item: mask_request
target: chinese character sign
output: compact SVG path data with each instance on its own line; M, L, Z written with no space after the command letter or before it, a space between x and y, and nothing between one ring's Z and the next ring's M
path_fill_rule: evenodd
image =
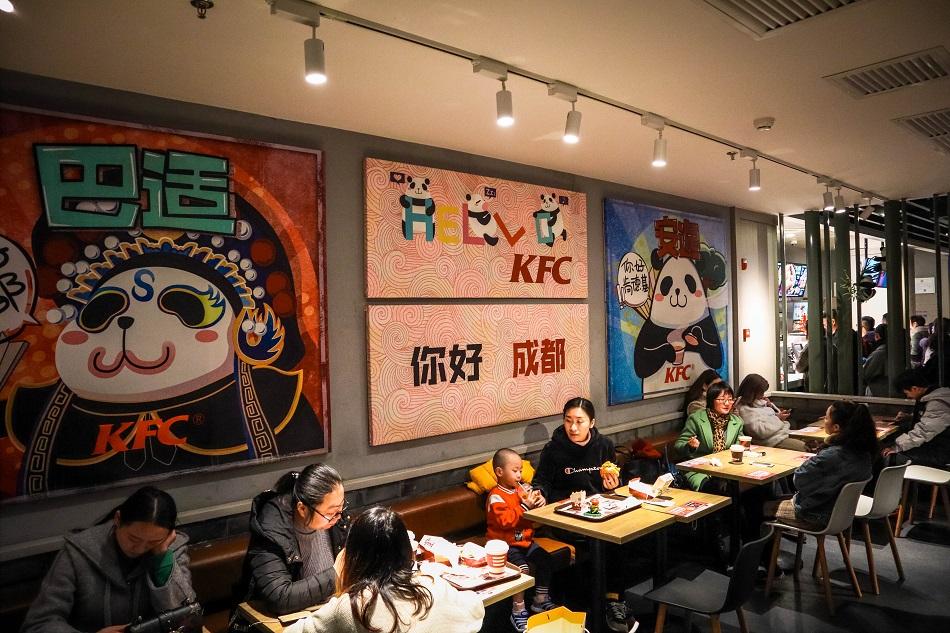
M370 158L365 163L366 240L367 246L367 293L369 298L475 298L514 297L587 298L586 198L585 194L486 177Z
M723 220L609 199L605 203L606 280L608 349L608 402L614 404L639 400L647 396L678 391L688 388L699 374L708 369L716 370L724 380L728 380L728 272L725 230Z
M323 198L320 154L0 109L0 188L4 217L0 249L0 403L7 415L6 431L0 438L0 499L172 476L177 473L326 450L328 438L323 273Z
M370 444L381 445L558 414L565 400L589 392L588 308L585 304L507 305L380 305L368 307L370 410Z

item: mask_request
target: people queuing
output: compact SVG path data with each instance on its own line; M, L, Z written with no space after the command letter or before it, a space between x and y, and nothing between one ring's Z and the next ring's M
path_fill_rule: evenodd
M874 330L874 343L871 351L860 371L865 387L865 395L881 397L886 397L890 395L890 386L887 373L887 326L879 323Z
M396 512L379 506L366 509L352 521L342 558L333 596L309 617L299 620L284 629L290 633L475 633L481 629L484 616L484 607L480 596L473 592L457 590L440 577L416 572L411 542L405 524Z
M77 633L81 631L104 633L121 633L137 618L152 618L165 611L197 600L191 584L186 535L176 531L177 509L171 495L147 485L136 491L95 525L78 533L66 535L64 546L48 570L39 593L30 606L21 629L21 633Z

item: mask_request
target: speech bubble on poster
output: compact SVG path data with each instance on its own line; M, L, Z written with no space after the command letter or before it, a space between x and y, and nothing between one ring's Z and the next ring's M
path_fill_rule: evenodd
M17 244L0 234L0 343L17 335L24 325L38 324L32 315L36 299L36 273L32 262L24 250Z
M634 252L627 252L621 260L618 267L617 284L618 299L621 307L637 308L645 303L649 297L650 285L647 265L642 257Z

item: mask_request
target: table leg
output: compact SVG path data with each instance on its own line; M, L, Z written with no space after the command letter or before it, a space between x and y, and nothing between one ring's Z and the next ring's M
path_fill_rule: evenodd
M591 613L588 614L587 627L591 633L603 633L605 621L605 587L606 583L605 576L605 542L598 539L590 539L593 577L592 588Z
M668 569L667 558L668 550L666 529L660 529L655 532L656 537L655 548L655 567L653 577L653 589L656 589L667 581L667 567Z
M729 492L732 499L731 509L732 511L732 527L730 535L730 542L729 561L734 562L738 554L740 542L741 519L740 492L739 482L735 480L728 480Z

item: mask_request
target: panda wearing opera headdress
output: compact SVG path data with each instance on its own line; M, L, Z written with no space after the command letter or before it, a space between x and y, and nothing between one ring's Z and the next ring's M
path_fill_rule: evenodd
M671 256L662 261L655 249L651 257L653 269L659 269L652 290L652 299L649 316L645 321L636 340L634 356L634 370L643 380L643 394L654 393L678 387L680 382L688 384L690 378L708 368L719 369L723 363L721 340L709 308L704 280L693 260L688 258Z

